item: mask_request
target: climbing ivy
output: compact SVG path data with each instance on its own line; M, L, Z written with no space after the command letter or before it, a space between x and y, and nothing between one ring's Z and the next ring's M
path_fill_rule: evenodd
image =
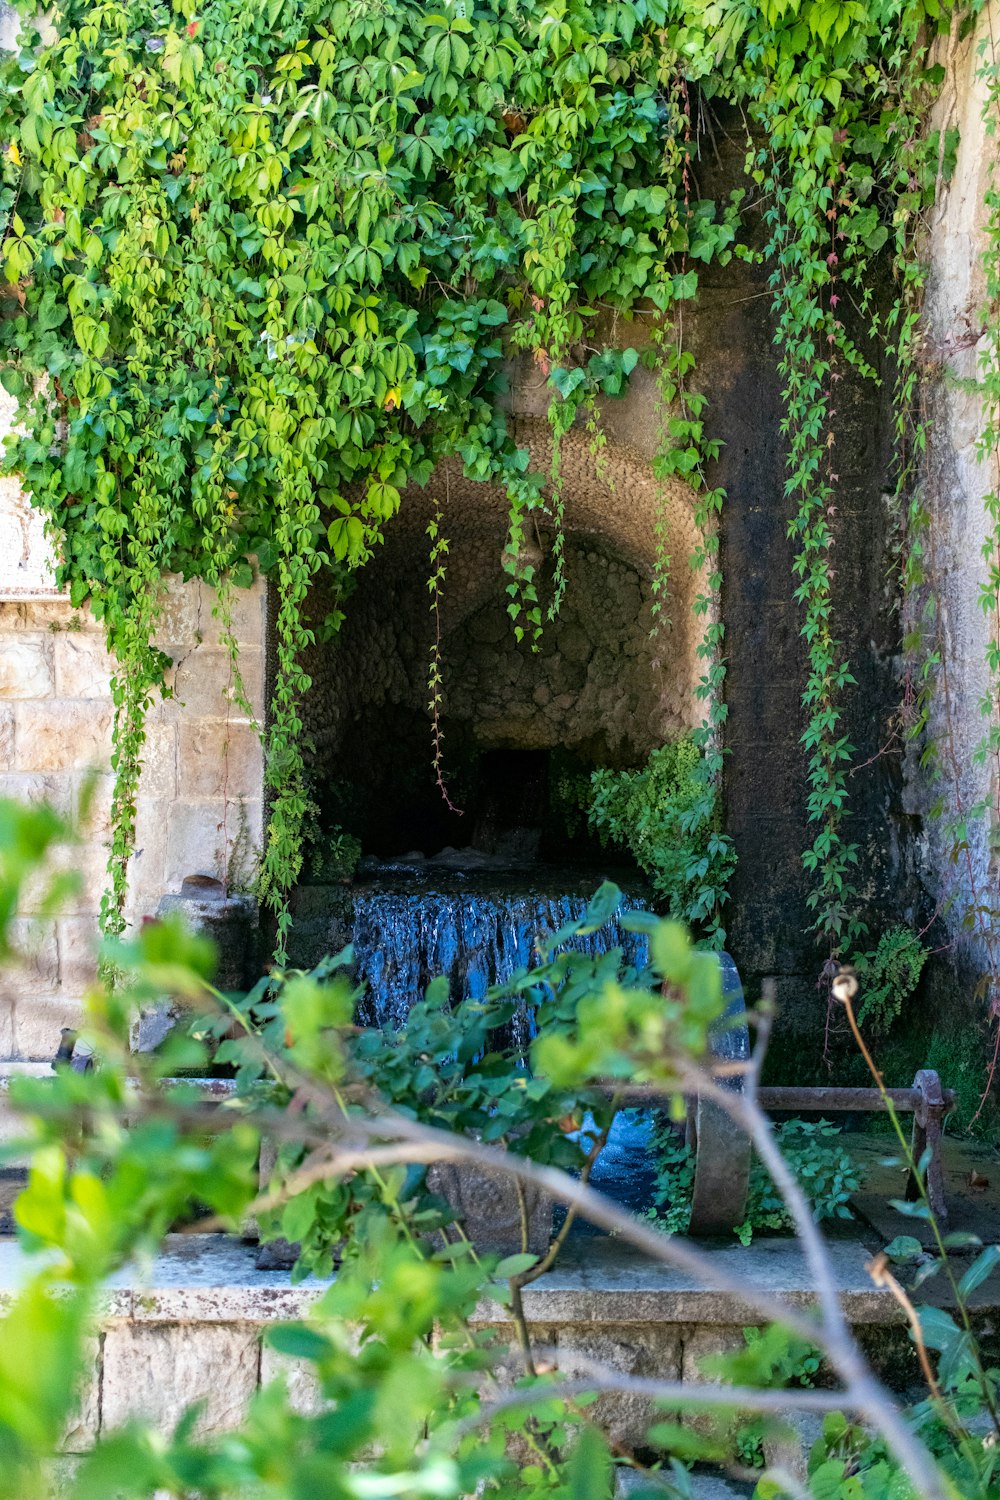
M977 458L994 480L982 499L988 524L982 552L986 570L979 587L979 602L987 623L986 661L988 682L979 703L985 724L974 758L989 767L989 789L981 803L970 810L970 817L985 821L990 869L995 869L1000 849L1000 620L1000 491L996 478L1000 452L1000 182L993 162L985 195L986 219L986 243L982 258L985 277L985 298L981 311L982 337L978 350L978 389L984 421L977 442ZM1000 969L994 934L996 918L1000 912L994 882L968 915L969 924L984 938L989 964L987 1001L991 1018L1000 1017ZM994 51L987 51L984 40L980 73L987 87L982 111L988 139L995 143L1000 115L1000 61ZM968 827L959 832L959 842L968 847ZM998 1030L991 1074L1000 1051L1000 1034Z
M43 26L26 0L20 49L3 65L0 113L7 226L3 253L13 315L2 324L7 386L18 399L21 430L8 457L60 539L59 582L103 620L120 668L115 684L116 837L111 905L121 912L146 711L168 662L152 645L165 573L247 585L253 566L276 581L276 675L266 762L272 805L260 885L277 909L298 873L306 812L299 703L310 682L301 661L311 637L302 608L319 569L360 567L379 543L407 483L423 483L443 457L460 456L467 476L504 486L512 509L506 553L516 636L538 637L544 605L521 545L530 512L547 506L545 479L511 438L496 400L507 350L526 349L551 383L556 434L587 395L619 385L635 352L590 355L579 347L585 321L600 301L628 309L644 296L665 252L697 245L706 214L677 215L665 236L664 209L676 201L670 92L678 72L677 27L665 2L534 5L372 5L360 0L69 1ZM553 508L560 513L557 442Z
M155 646L165 574L199 577L219 592L222 616L256 569L275 581L276 676L267 739L267 784L272 802L259 888L278 912L279 951L309 815L300 708L312 638L304 605L322 569L343 577L368 561L400 506L401 491L457 458L467 477L503 487L510 507L502 563L514 638L535 648L566 587L560 440L578 420L590 430L597 453L599 399L620 393L646 346L658 375L663 436L655 473L695 485L704 721L698 732L706 810L717 788L725 720L719 517L724 500L709 474L719 446L706 432L683 312L698 292L698 265L738 252L763 256L770 273L788 463L789 533L807 655L803 738L813 836L803 856L819 939L835 954L864 932L857 845L850 833L845 692L854 681L834 613L839 488L837 389L847 370L880 378L845 326L841 303L849 296L896 343L901 572L907 584L919 583L921 503L913 497L911 461L924 441L915 412L921 276L918 220L954 142L926 139L921 125L937 82L928 47L950 17L948 0L68 0L44 21L31 0L17 0L24 30L18 50L0 68L3 241L9 315L0 323L5 384L19 402L8 462L44 512L60 545L59 582L103 621L117 660L113 767L117 776L107 926L120 926L147 714L168 660ZM765 221L760 251L737 244L739 197L720 207L698 197L696 121L719 99L737 104L747 124L747 181ZM547 384L552 439L547 473L516 443L505 420L504 386L511 354L522 354ZM651 338L595 352L590 329L599 310L651 320ZM898 294L880 326L874 267L883 250L893 262ZM537 521L555 534L550 579L542 579L531 543ZM654 576L657 615L663 614L671 569L662 538ZM933 663L913 690L910 723L923 724ZM982 443L996 445L995 402Z

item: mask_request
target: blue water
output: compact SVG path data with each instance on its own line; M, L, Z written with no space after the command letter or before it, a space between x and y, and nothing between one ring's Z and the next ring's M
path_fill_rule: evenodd
M524 874L516 878L446 876L426 883L426 873L418 883L412 879L379 881L357 887L354 894L353 937L357 975L367 990L358 1015L362 1023L393 1029L403 1026L412 1003L424 993L430 980L442 974L448 979L452 1001L483 998L490 987L508 982L519 969L533 965L539 936L549 936L584 915L597 881L579 883L572 893L559 888L559 879L527 889ZM650 1112L631 1110L620 1114L593 1173L592 1183L632 1209L648 1203L654 1175L649 1157ZM648 964L648 937L622 927L621 913L644 906L640 892L625 893L618 913L596 932L572 937L566 945L597 957L621 947L624 966L641 972ZM532 1015L526 1010L514 1021L514 1039L526 1051L534 1028Z
M455 880L424 886L375 884L357 889L354 901L353 942L358 976L368 991L362 1014L366 1023L395 1029L404 1023L413 1001L424 992L431 979L446 976L453 1002L482 999L490 987L509 981L518 970L533 963L539 936L551 935L586 912L591 890L570 894L509 889L505 883ZM626 931L617 916L595 933L573 937L567 945L597 956L620 946L626 965L640 969L649 961L647 935ZM624 896L621 911L641 905L634 896Z

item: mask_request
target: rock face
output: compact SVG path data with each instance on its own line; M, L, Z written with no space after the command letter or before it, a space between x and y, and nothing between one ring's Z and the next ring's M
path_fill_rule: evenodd
M948 39L939 43L939 59L946 71L933 128L960 133L951 180L938 183L938 199L927 230L928 279L925 302L928 420L928 479L925 498L930 515L930 542L927 560L928 592L937 596L941 667L937 673L929 729L941 746L942 780L932 787L911 768L908 811L924 820L920 867L935 902L941 909L960 957L974 972L988 966L989 919L980 914L970 928L962 921L966 912L990 899L997 866L989 851L985 819L971 818L967 850L954 862L946 824L983 800L995 799L996 763L977 759L975 749L990 727L979 706L989 687L986 654L994 623L979 605L979 592L989 569L982 552L991 528L983 497L998 488L998 456L977 451L985 415L975 387L984 350L985 275L982 259L987 244L985 195L993 186L998 144L983 118L987 91L980 45L1000 28L1000 2L991 0L981 12L976 29L960 39L956 22ZM927 816L932 803L943 794L946 806L944 818Z

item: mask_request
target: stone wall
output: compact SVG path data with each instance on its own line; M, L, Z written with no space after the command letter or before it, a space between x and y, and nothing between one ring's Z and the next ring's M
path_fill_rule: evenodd
M929 371L926 389L929 423L926 501L931 519L928 556L929 591L937 597L941 669L937 672L929 731L938 743L942 776L933 786L911 766L908 809L922 821L920 868L934 907L939 909L960 964L974 975L986 967L989 918L977 917L970 930L965 915L984 901L996 902L997 865L988 848L985 819L970 819L967 849L953 862L947 824L982 800L995 803L994 767L978 761L975 752L988 727L979 705L990 686L985 657L992 623L979 606L979 590L988 573L983 548L991 528L982 497L999 486L996 454L982 461L976 451L984 416L974 388L983 344L985 277L981 258L986 245L984 196L994 183L998 141L981 118L987 87L979 75L981 42L1000 33L1000 0L991 0L980 15L976 31L960 39L956 25L938 50L947 73L936 113L935 128L960 131L955 169L950 181L940 183L927 234L929 273L925 306L925 356ZM939 796L944 798L944 817L929 816L930 806Z
M132 1417L143 1418L166 1435L193 1402L204 1403L196 1431L219 1434L239 1423L259 1386L284 1379L294 1407L309 1414L322 1408L314 1368L308 1362L279 1355L266 1344L266 1331L277 1323L323 1315L315 1305L328 1284L311 1279L293 1286L287 1273L255 1270L256 1249L225 1236L170 1236L146 1274L130 1268L118 1273L101 1298L99 1327L90 1345L79 1409L65 1436L64 1451L79 1454ZM597 1363L625 1375L695 1383L705 1378L703 1360L744 1346L743 1328L755 1322L755 1311L743 1298L706 1285L703 1279L641 1257L621 1242L602 1237L570 1240L557 1268L524 1290L524 1309L537 1345L551 1349L557 1369L570 1379ZM801 1309L815 1304L812 1277L794 1240L758 1236L751 1247L719 1245L708 1251L720 1275ZM845 1316L854 1325L878 1331L884 1340L904 1319L887 1291L873 1288L864 1266L869 1253L860 1242L841 1240L830 1245L831 1264ZM614 1439L626 1446L642 1446L651 1416L649 1401L633 1393L603 1396L597 1414ZM510 1320L496 1304L483 1300L473 1314L472 1325L503 1350L514 1343ZM24 1254L16 1244L0 1242L0 1312L25 1274ZM513 1359L498 1366L501 1382L517 1367Z
M76 846L59 850L58 863L80 873L80 890L57 918L37 916L38 889L29 893L15 926L30 955L27 968L0 981L0 1058L46 1058L54 1053L61 1027L77 1018L81 996L94 973L99 908L106 882L111 788L111 667L100 626L60 597L6 597L0 594L0 793L29 802L46 801L68 820L78 817L84 787L92 781L93 807ZM161 895L195 872L238 880L260 843L262 819L262 756L257 731L233 704L227 652L221 645L208 591L196 583L171 587L164 605L160 643L175 662L169 680L175 697L152 707L127 914L131 921L154 910ZM234 617L245 683L258 715L262 712L264 589L259 585L236 599Z

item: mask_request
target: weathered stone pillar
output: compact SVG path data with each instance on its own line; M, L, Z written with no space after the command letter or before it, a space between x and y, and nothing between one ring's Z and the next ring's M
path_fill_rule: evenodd
M979 763L974 751L990 726L979 705L990 689L986 655L991 624L978 599L989 568L982 552L991 528L983 497L998 486L996 454L980 458L976 447L985 416L975 386L984 345L986 194L993 183L998 141L983 121L988 86L982 76L981 42L1000 31L1000 0L988 0L974 31L960 39L957 14L948 40L940 42L938 59L947 70L931 128L958 132L957 154L951 179L939 181L927 233L928 278L925 303L925 392L928 419L926 504L930 517L927 560L928 593L937 600L938 621L929 627L943 658L935 676L929 732L938 744L942 778L934 785L917 765L915 751L908 771L910 810L924 818L922 857L924 879L955 942L958 956L976 971L986 967L984 929L979 919L967 928L964 919L996 882L995 862L990 858L986 819L971 818L968 828L968 852L954 862L948 824L994 794L991 762ZM931 805L943 796L944 816L929 816Z

